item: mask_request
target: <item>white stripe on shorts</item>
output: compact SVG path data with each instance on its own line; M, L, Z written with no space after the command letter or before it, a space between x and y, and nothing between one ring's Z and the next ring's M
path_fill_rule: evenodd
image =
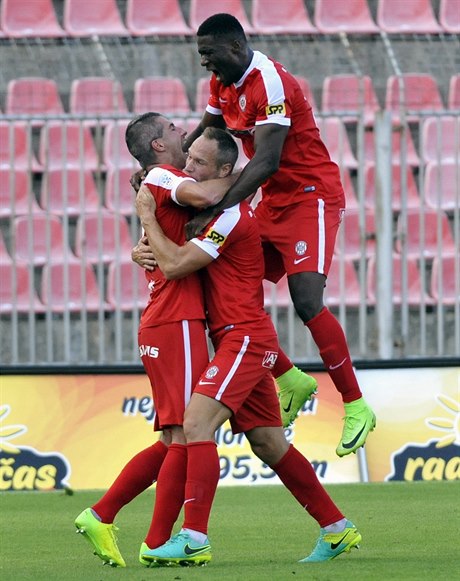
M318 256L317 273L324 274L325 248L325 230L324 207L324 199L318 199Z
M183 336L184 354L184 396L185 406L187 406L189 402L191 397L192 385L192 373L191 356L190 333L189 325L188 320L183 320L182 323Z
M238 354L229 372L223 381L218 392L214 398L219 402L228 384L231 380L236 372L241 362L243 356L246 351L248 346L250 342L249 336L245 336L242 345Z

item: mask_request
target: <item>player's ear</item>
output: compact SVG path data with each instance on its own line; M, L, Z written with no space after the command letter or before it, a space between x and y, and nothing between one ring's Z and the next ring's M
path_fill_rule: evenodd
M153 139L151 143L151 148L156 152L160 152L164 151L164 144L162 140L160 139Z
M224 178L222 177L226 177L232 173L233 168L232 164L228 163L224 163L220 169L219 173L219 177Z

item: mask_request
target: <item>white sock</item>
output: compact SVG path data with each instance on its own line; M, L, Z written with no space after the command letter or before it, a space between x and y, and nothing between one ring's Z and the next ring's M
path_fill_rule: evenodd
M346 527L347 520L348 519L344 518L340 520L325 527L324 528L327 532L334 533L339 533L343 531Z
M198 543L202 545L204 545L207 541L207 535L198 531L190 529L184 528L186 529L181 529L180 533L181 532L188 533L193 540Z

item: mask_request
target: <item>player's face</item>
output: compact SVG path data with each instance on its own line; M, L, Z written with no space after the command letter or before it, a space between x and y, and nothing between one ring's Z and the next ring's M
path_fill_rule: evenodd
M163 134L161 138L166 148L171 154L171 164L180 169L184 168L186 157L186 155L183 151L183 143L187 132L167 119L162 117L160 121L163 126Z
M185 168L184 172L188 174L198 182L210 179L220 178L220 169L217 165L217 142L213 140L201 136L193 142L189 149Z
M197 38L198 51L201 57L201 66L205 67L207 71L214 73L217 79L225 86L229 86L233 83L237 82L243 75L246 67L241 55L239 44L235 41L231 41L223 37L214 37L209 35L207 36L201 36Z

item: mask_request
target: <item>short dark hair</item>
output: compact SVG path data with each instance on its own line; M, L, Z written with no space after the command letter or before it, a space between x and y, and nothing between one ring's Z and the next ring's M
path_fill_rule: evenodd
M211 37L223 36L232 37L241 40L247 41L245 33L243 28L239 21L235 17L230 14L224 13L219 13L211 16L204 21L199 27L197 31L197 36L213 36Z
M217 165L220 167L227 163L231 164L232 170L237 161L239 153L237 145L233 137L226 131L222 129L214 127L207 127L204 131L202 135L207 139L216 141L218 146L217 159Z
M129 151L134 158L138 161L143 169L150 165L157 162L155 153L151 147L151 142L163 136L163 126L157 121L162 114L154 112L148 112L131 120L126 129L125 136L126 143Z

